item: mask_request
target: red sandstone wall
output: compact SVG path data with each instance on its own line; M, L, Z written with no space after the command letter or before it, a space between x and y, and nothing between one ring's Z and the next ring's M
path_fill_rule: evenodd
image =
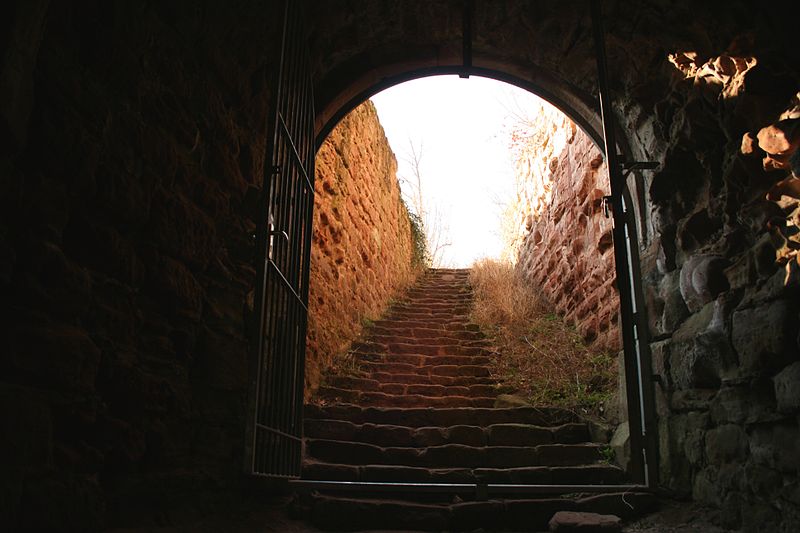
M518 194L512 209L521 223L512 246L518 267L530 281L542 288L544 296L555 306L556 311L574 324L585 339L597 347L615 351L621 347L617 325L619 302L615 284L611 218L605 218L601 203L603 196L609 194L608 180L601 154L588 137L560 112L545 105L527 129L532 134L538 130L537 137L523 138L517 152L517 172Z
M321 372L338 355L342 354L361 330L364 320L377 318L386 307L390 299L409 284L413 277L411 235L408 214L401 200L399 184L396 177L396 159L389 146L372 102L366 102L351 112L333 131L318 152L316 162L317 173L309 305L309 323L307 339L306 388L307 395L319 385Z

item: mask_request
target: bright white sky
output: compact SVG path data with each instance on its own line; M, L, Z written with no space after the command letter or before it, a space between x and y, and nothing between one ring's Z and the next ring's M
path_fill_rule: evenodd
M424 198L430 209L437 209L449 234L452 245L445 250L443 266L467 267L480 257L499 257L502 250L500 235L500 216L503 206L515 194L513 168L506 133L513 114L530 107L538 98L532 94L508 84L485 78L473 77L461 79L456 76L437 76L414 80L390 88L372 97L382 125L398 161L399 178L414 179L409 162L411 141L417 147L422 146L421 169Z

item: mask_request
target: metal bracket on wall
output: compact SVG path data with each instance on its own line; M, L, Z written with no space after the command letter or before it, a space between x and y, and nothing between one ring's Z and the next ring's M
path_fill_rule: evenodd
M632 171L637 170L654 170L660 165L656 162L649 162L633 161L631 162L622 162L621 167L623 171L623 177L626 178Z

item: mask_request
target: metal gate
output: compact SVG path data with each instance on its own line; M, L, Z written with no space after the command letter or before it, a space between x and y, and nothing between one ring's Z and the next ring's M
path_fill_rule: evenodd
M657 474L656 449L652 387L652 375L647 338L647 327L643 309L642 293L639 281L642 275L638 272L635 241L636 234L632 211L626 198L628 191L625 171L653 169L656 165L651 162L623 161L617 150L616 131L609 85L603 20L600 0L591 0L590 5L598 75L598 89L605 150L611 193L608 198L613 214L614 255L620 304L620 323L624 352L624 365L630 436L631 457L629 474L636 482L648 487L654 486Z
M257 283L254 310L258 324L253 373L246 470L252 474L276 477L299 477L302 456L302 420L309 270L314 192L314 107L307 47L303 30L300 2L287 0L283 8L283 27L278 77L273 96L272 115L268 124L268 142L257 239Z

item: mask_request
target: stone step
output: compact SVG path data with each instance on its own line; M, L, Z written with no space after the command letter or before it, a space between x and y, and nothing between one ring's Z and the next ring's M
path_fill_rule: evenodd
M465 291L470 291L472 288L471 284L465 280L452 280L422 279L417 282L414 288L421 291L434 290L457 292Z
M378 327L407 328L416 328L437 329L443 331L457 331L480 332L480 327L463 317L459 319L455 319L442 323L433 325L430 321L413 319L396 319L392 320L384 319L374 321L373 324Z
M414 338L418 340L425 339L468 340L466 341L488 340L485 334L479 331L464 331L435 329L428 327L408 327L404 326L390 325L391 326L380 327L374 326L369 329L369 336L373 338L395 336L399 337Z
M490 377L462 376L447 376L411 374L380 372L372 372L367 379L375 380L381 383L394 383L417 384L425 385L426 384L452 386L491 385L497 384L496 380ZM497 390L504 392L508 392L505 388L501 387Z
M467 346L457 343L452 343L426 344L422 343L414 344L395 342L384 344L376 342L362 342L360 343L354 343L351 348L351 352L368 354L371 353L404 354L435 356L488 356L494 354L493 350L484 346Z
M389 394L419 394L427 396L444 396L449 395L472 396L495 396L499 394L511 392L510 388L502 387L492 383L483 383L464 385L450 384L446 385L430 383L411 382L403 383L392 382L384 383L374 378L347 376L335 376L327 379L325 385L334 388L381 392Z
M450 425L414 427L366 423L358 424L344 420L330 419L310 419L305 421L304 432L306 437L319 439L362 442L379 446L404 447L413 447L436 446L447 444L461 444L473 446L530 446L542 444L576 444L585 443L590 440L589 428L583 423L570 423L547 427L528 424L518 424L510 423L485 426L463 425Z
M383 363L404 363L419 367L426 366L455 365L466 365L485 366L490 364L492 360L490 357L479 355L427 355L412 353L369 353L355 352L353 355L358 362Z
M448 444L418 448L414 447L386 447L360 442L307 438L305 442L305 450L307 458L323 462L354 465L392 465L435 468L503 468L545 466L574 466L598 463L602 458L600 451L602 447L594 443L568 444L541 444L533 446L473 446L458 444Z
M370 423L414 427L460 425L489 426L495 424L513 423L540 426L558 426L573 422L580 422L579 417L569 410L553 407L476 408L379 408L350 405L330 405L322 406L307 403L305 407L305 417L309 419L331 419L346 420L356 424Z
M387 311L385 317L391 319L406 318L417 318L422 320L435 319L465 320L469 318L469 308L451 309L428 309L416 307L392 307Z
M415 335L385 334L371 332L368 338L368 342L385 346L389 344L404 344L425 345L448 346L479 347L487 348L492 346L491 341L485 338L470 339L451 336L441 334L435 337L419 337Z
M421 366L414 364L399 362L377 362L366 360L360 360L359 365L362 370L369 373L384 373L415 374L423 376L444 376L457 377L461 376L482 377L490 377L490 372L486 366L480 365L431 365Z
M432 339L423 339L420 343L390 342L386 343L368 340L351 344L350 352L358 354L400 354L431 356L487 356L495 353L489 345L477 345L463 344L458 341L450 343L446 342L431 343Z
M429 301L425 302L417 300L418 301L400 302L392 305L390 311L401 311L405 310L423 312L445 312L453 314L467 314L472 307L471 301L455 302Z
M601 494L583 497L541 497L533 499L493 499L485 501L465 501L447 504L428 504L386 497L381 499L372 498L340 497L318 493L307 497L303 515L309 517L312 523L326 530L382 530L386 529L424 531L473 531L481 529L493 531L548 531L548 522L556 512L563 511L590 512L615 515L625 520L633 519L656 509L657 499L651 494L639 492Z
M406 483L475 483L561 485L613 485L625 483L626 473L616 465L600 464L573 466L540 466L508 468L432 468L386 465L353 465L308 461L303 463L302 478L311 480L332 481Z
M452 395L442 396L429 396L418 394L396 394L377 391L364 391L338 388L326 386L320 386L318 390L318 398L325 400L364 406L388 407L492 407L495 402L495 397L480 397Z
M473 291L465 289L463 290L441 289L430 288L426 289L411 289L406 292L403 299L397 303L407 303L411 302L424 304L429 302L434 303L460 303L462 302L471 303L473 298Z

